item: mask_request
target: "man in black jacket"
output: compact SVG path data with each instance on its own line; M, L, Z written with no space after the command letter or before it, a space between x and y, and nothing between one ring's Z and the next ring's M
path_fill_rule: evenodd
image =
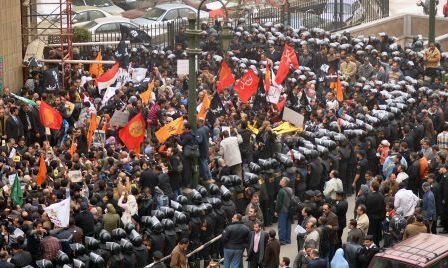
M378 191L380 186L378 182L374 181L371 185L371 193L367 194L365 203L366 207L366 212L369 219L369 225L368 234L372 235L374 243L378 245L382 238L382 222L384 219L386 214L385 209L385 203L384 196Z
M222 242L224 246L224 267L227 268L234 267L238 267L242 266L242 260L243 252L248 246L248 242L250 238L250 231L248 227L241 222L242 218L241 214L235 214L232 218L232 224L226 227L222 235Z

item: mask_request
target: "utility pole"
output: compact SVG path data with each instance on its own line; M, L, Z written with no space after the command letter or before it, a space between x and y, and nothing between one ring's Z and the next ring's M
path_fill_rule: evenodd
M197 113L196 109L197 105L197 74L196 63L197 55L201 54L201 49L197 47L199 42L198 39L201 34L200 30L196 29L196 14L190 14L188 18L189 27L186 32L188 39L188 46L186 50L189 60L189 72L188 95L188 120L195 136L196 135L197 123ZM193 177L191 181L191 187L196 188L199 180L198 159L196 158L191 159L193 172Z
M436 0L430 0L429 7L429 25L428 40L431 44L431 42L435 42L435 22L436 4Z

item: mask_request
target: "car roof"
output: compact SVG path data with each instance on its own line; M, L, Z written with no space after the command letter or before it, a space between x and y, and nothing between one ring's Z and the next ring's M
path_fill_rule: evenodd
M102 12L109 13L105 11L100 8L91 6L73 6L73 10L76 12L79 12L89 10L98 10Z
M388 249L375 255L377 257L388 259L397 260L408 264L421 266L425 266L438 259L438 257L448 254L448 237L425 233L423 233L403 241Z
M131 21L132 20L119 16L110 16L112 17L108 17L98 18L94 20L97 24L113 22L126 22L130 23Z
M155 8L165 9L166 10L178 8L190 8L192 7L184 4L174 3L168 3L164 4L156 5Z

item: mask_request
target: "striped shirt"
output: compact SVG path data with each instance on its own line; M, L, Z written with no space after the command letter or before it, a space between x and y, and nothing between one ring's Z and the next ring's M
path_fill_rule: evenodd
M438 145L440 149L448 149L448 131L444 131L440 133L439 133L437 137L437 145Z

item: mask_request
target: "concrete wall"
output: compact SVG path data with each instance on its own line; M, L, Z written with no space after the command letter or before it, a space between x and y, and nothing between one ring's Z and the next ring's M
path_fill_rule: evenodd
M20 3L23 1L17 0L0 0L0 56L3 56L4 60L3 67L3 79L5 87L10 87L11 90L16 91L23 85L22 70L22 51L21 28L21 14Z
M398 43L402 45L408 42L412 41L412 37L421 34L425 39L427 36L429 25L429 21L427 16L417 15L404 14L382 19L350 28L345 30L350 32L354 36L365 35L363 36L376 35L381 32L385 32L391 36L394 36L398 38ZM436 39L441 45L444 50L448 50L448 18L436 17Z

